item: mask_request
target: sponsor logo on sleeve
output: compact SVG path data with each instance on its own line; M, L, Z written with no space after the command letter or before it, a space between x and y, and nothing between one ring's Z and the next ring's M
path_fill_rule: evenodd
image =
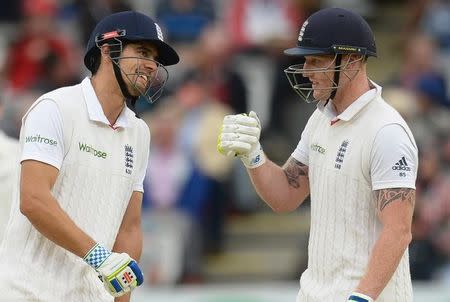
M408 164L404 156L401 159L392 166L392 170L397 171L399 171L399 176L404 177L406 177L406 172L412 171Z
M39 134L35 134L37 135L33 135L27 136L25 138L25 143L35 143L44 144L52 146L57 146L57 142L56 140L44 137Z
M404 156L398 161L398 162L393 165L392 170L397 170L410 171L411 169L408 165Z

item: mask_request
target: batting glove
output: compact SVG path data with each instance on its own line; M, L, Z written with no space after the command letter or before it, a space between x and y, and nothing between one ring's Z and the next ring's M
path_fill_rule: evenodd
M136 261L131 258L127 253L116 253L112 252L97 243L86 255L83 259L93 268L98 272L100 280L102 281L106 289L112 296L117 297L124 295L143 283L143 275Z
M238 156L247 168L255 168L261 166L265 161L265 156L259 141L261 130L261 124L257 115L253 110L248 115L246 114L228 115L224 117L223 124L219 135L217 148L220 153L229 156Z
M360 293L354 292L353 292L348 299L347 302L374 302L374 299L366 295Z

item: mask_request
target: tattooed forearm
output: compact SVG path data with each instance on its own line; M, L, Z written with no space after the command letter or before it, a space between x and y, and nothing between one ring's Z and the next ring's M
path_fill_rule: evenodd
M302 163L291 157L289 159L284 166L283 169L288 181L289 185L295 188L299 188L300 186L299 176L304 176L308 177L308 166L307 166Z
M397 200L403 202L409 202L414 208L415 198L415 190L408 188L393 188L389 189L381 189L376 192L377 200L377 206L380 212L389 204Z

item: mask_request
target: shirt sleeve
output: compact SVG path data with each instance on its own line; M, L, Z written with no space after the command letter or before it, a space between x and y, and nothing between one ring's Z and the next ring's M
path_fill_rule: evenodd
M144 142L142 146L143 157L142 158L142 164L139 168L135 181L133 185L133 191L144 192L144 188L143 184L147 169L149 157L150 143L150 133L149 128L145 125L144 127L147 139L142 140L144 141Z
M291 155L293 158L302 163L308 166L309 166L309 148L310 142L309 144L310 136L311 122L314 115L312 116L311 116L303 131L301 135L301 138L296 148L292 154Z
M55 167L59 170L61 167L64 155L63 124L61 114L55 102L49 99L46 99L39 102L27 115L24 122L22 132L23 132L22 139L23 150L21 156L21 162L25 160L34 160L49 164Z
M415 144L401 125L397 124L391 124L382 128L377 134L375 138L370 157L371 163L370 169L371 173L372 185L373 190L392 188L411 188L415 189L415 183L417 174L418 162L418 152Z

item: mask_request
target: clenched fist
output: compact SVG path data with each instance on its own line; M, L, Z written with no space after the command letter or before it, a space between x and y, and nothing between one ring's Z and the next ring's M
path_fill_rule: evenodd
M252 110L249 115L245 114L229 115L225 116L223 122L220 135L219 133L217 148L219 152L227 156L238 156L243 162L247 168L257 168L265 162L265 156L259 141L261 130L261 125L256 113Z

